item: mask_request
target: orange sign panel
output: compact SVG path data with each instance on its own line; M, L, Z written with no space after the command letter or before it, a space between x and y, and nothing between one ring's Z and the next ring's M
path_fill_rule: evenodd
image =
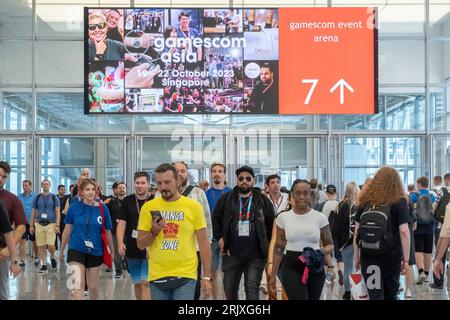
M372 114L377 112L377 76L377 47L376 8L337 8L280 8L279 43L279 114Z

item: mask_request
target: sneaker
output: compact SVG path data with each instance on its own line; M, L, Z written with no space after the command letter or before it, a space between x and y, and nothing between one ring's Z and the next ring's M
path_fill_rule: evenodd
M112 268L108 268L104 271L108 272L112 272Z
M46 274L48 272L47 267L46 265L42 265L38 272L40 274Z
M406 288L405 293L405 299L412 299L412 293L410 288Z
M34 263L35 267L38 267L40 263L40 261L38 257L35 257L34 259Z
M338 269L338 282L340 286L343 286L344 284L344 276L342 270Z
M89 291L88 290L84 290L84 296L88 296L89 295Z
M425 275L426 278L425 278L424 282L430 282L429 275L427 275L429 276Z
M115 279L123 279L123 275L122 271L116 271L115 275Z
M435 283L430 283L429 286L433 289L437 289L441 290L443 289L443 285L438 285Z
M422 271L419 275L419 276L417 280L416 284L422 284L425 280L427 278L425 274Z
M25 267L25 262L22 260L20 260L19 265L21 267Z
M51 258L51 264L53 269L56 269L57 265L57 262L55 258L53 258L55 257Z
M345 293L343 295L342 299L345 300L351 300L351 295L350 291L345 291Z

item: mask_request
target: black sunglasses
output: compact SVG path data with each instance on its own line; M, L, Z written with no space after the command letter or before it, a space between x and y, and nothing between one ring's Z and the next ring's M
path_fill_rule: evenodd
M238 178L239 182L245 181L244 180L244 178L247 182L251 182L252 181L252 177L248 176L245 177L241 176L239 177Z
M93 24L89 24L88 28L89 28L90 31L93 31L97 28L101 29L101 30L105 28L106 27L106 23L104 22L100 22L102 23Z

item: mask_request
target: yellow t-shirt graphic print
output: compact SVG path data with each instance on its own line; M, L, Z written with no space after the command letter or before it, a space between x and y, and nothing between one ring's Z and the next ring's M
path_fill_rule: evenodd
M152 224L152 218L151 211L160 211L162 216L166 221L166 225L157 236L152 245L148 247L149 267L149 275L148 280L151 281L170 276L197 279L197 267L196 242L197 244L196 233L198 230L206 228L206 223L203 211L201 205L197 202L186 197L182 196L177 201L171 202L167 202L161 197L156 198L146 203L141 209L138 226L138 230L150 232Z

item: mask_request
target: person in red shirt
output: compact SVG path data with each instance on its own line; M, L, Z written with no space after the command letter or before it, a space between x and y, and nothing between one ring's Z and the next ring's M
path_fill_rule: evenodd
M10 224L15 227L13 237L16 245L19 243L25 231L27 221L22 204L18 197L4 189L6 182L11 171L11 169L8 163L4 161L0 161L0 202L2 202L6 210ZM10 252L7 246L4 233L0 233L0 300L7 300L9 296L8 276L10 267L8 261L10 257L14 259L15 252Z

